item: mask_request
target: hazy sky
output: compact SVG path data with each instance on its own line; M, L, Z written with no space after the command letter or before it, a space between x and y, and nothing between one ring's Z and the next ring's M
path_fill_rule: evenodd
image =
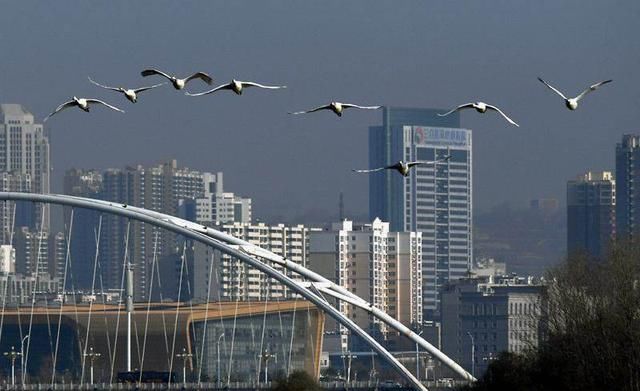
M519 1L236 1L159 1L55 2L7 1L0 3L0 102L24 104L40 119L73 95L101 98L126 110L126 115L98 108L89 114L70 109L46 122L52 133L53 190L61 192L63 172L70 167L100 168L157 163L174 157L182 165L202 170L225 172L226 189L253 198L256 216L282 215L291 218L319 208L335 213L339 190L344 190L347 211L358 214L366 213L368 202L367 176L352 173L350 169L368 167L367 127L381 122L381 112L349 112L341 119L330 113L294 117L286 114L335 100L384 105L447 108L476 99L499 105L522 126L514 128L495 115L462 114L462 126L474 130L474 200L478 211L507 201L516 206L537 197L554 197L564 200L566 180L588 169L613 169L615 144L624 133L640 132L640 1L614 1ZM135 106L118 94L96 88L87 81L87 76L109 85L143 86L161 79L140 77L139 72L148 66L184 75L200 70L210 73L217 83L235 79L289 85L286 91L249 90L241 97L229 92L192 99L168 87L146 93ZM615 81L585 99L577 112L566 111L561 100L536 80L539 75L573 96L594 81L611 78ZM195 82L187 87L192 91L205 90L206 84Z

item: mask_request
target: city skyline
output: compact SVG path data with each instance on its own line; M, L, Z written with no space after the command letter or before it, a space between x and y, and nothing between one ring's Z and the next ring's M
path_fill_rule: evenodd
M633 388L640 375L640 320L627 314L640 313L637 209L640 149L638 73L640 3L627 0L612 5L592 0L475 3L368 0L298 4L289 1L177 3L168 0L90 4L64 0L52 8L33 2L11 2L0 6L0 148L0 353L0 378L14 390L44 383L112 389L158 382L190 389L277 387L301 374L320 387L334 380L349 388L408 387L423 391L439 387L504 388L500 382L538 383L543 390L590 382L578 389ZM93 378L96 358L100 380ZM352 383L360 375L367 385Z
M232 180L230 185L242 193L251 193L251 187L271 185L283 189L300 208L291 212L279 195L262 193L254 199L256 210L291 220L311 210L335 211L339 192L344 191L346 211L365 216L367 178L354 176L348 168L366 166L366 127L379 122L379 114L358 111L337 122L324 113L303 120L286 116L286 111L322 103L328 97L395 106L448 108L462 99L486 99L505 109L523 125L520 129L506 128L499 118L462 113L461 126L476 130L476 206L480 212L507 201L522 206L531 198L563 198L565 181L584 169L612 169L613 163L605 146L634 129L636 120L630 112L636 93L619 87L617 83L632 84L637 76L625 65L638 54L637 43L629 38L638 5L630 2L624 7L609 7L593 2L556 4L550 1L535 7L519 2L504 5L501 13L472 4L453 14L448 6L410 3L392 8L384 3L369 6L367 16L358 13L362 3L285 6L298 19L283 19L284 24L273 23L262 15L279 18L284 2L267 5L256 5L246 16L245 27L228 36L229 24L215 15L239 12L242 5L214 4L193 15L172 7L69 7L64 4L41 22L39 30L53 33L50 37L36 36L25 29L24 15L42 12L28 4L7 4L4 12L7 31L0 43L13 60L0 65L1 101L23 103L40 118L53 109L57 102L72 94L94 94L125 107L128 119L96 110L94 120L79 120L69 112L58 115L48 124L54 132L54 192L65 170L72 167L104 168L125 161L147 164L174 158L195 169L225 171ZM143 85L138 71L154 64L182 74L204 68L220 83L234 77L279 82L291 86L265 100L263 90L241 97L230 96L181 99L169 90L153 92L133 106L114 93L96 90L85 78L90 75L107 84ZM582 89L585 83L610 76L615 82L585 102L576 113L564 111L537 80L538 76L569 91ZM16 68L36 49L53 61L34 78L26 76L31 66ZM76 30L93 31L105 39L86 41L50 23L60 16L62 11ZM143 22L145 34L137 34L137 18L170 22L177 33L167 34L151 22ZM224 38L179 45L176 36L218 36ZM314 32L329 17L333 18L328 40ZM498 50L508 50L518 54L490 63ZM108 28L104 20L121 20L123 29ZM514 163L506 167L494 151L500 150ZM35 98L32 94L46 79L50 86ZM497 191L502 179L520 185ZM199 113L210 108L218 126ZM332 36L346 36L350 37L338 45L330 44ZM335 59L335 63L318 66L327 53ZM52 55L51 39L61 44L56 50L66 55ZM247 158L233 162L236 146ZM178 110L186 112L186 123L171 114ZM84 60L70 64L72 53L81 54ZM492 45L475 45L474 34ZM523 155L516 152L524 144L532 153ZM564 152L578 140L580 144L570 155ZM601 48L598 61L593 58L593 46ZM257 121L241 114L246 110L252 110ZM391 27L383 33L377 29L379 22ZM25 45L18 46L12 35L19 35ZM326 159L323 151L331 151L336 159ZM360 27L351 32L352 21L357 19ZM485 76L480 78L466 71L473 69ZM146 143L154 154L139 150ZM78 147L71 154L67 148L69 143ZM258 72L253 65L257 61L264 65ZM200 141L176 143L177 138ZM296 37L286 33L292 29L300 32ZM449 51L449 44L460 49L456 53ZM316 191L310 191L310 184L318 184ZM127 56L127 62L111 60ZM119 44L105 46L107 39ZM261 145L271 145L267 154ZM109 152L119 150L117 159ZM215 25L205 22L215 17ZM283 44L272 48L274 40ZM522 70L524 61L532 65Z

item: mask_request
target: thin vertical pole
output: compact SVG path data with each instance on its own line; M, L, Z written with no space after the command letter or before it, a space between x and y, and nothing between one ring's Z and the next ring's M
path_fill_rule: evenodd
M132 369L131 365L132 361L131 353L132 347L132 331L131 327L133 307L133 268L129 259L127 266L127 304L126 308L127 314L127 371L131 372Z

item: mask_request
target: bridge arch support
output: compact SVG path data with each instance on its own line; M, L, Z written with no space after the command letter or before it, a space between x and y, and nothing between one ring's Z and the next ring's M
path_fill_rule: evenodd
M136 220L162 228L212 247L239 260L264 273L304 297L349 330L360 337L374 350L387 361L410 383L417 389L426 390L425 386L420 383L407 368L402 365L394 356L359 326L324 299L323 293L364 309L399 331L429 352L437 359L450 368L464 379L474 381L474 377L452 360L408 328L362 299L314 272L261 248L210 228L172 216L144 209L106 201L64 195L11 192L0 192L0 201L13 201L34 202L59 205L92 210ZM311 282L303 283L291 279L260 259L264 259L282 265L306 278Z

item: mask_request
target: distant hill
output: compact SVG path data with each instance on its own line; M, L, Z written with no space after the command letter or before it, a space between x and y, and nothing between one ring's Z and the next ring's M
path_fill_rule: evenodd
M493 258L499 262L506 262L508 272L515 272L522 275L543 275L547 268L558 264L566 254L566 218L564 209L559 207L543 208L527 208L515 209L507 205L500 205L487 212L477 214L474 219L474 256Z

